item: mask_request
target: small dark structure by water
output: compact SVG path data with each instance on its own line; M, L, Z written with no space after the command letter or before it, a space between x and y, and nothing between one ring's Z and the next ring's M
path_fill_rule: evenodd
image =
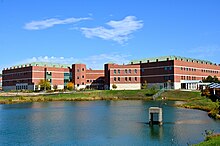
M163 124L162 119L162 108L156 107L150 107L149 110L149 124L152 125L156 124L161 125Z

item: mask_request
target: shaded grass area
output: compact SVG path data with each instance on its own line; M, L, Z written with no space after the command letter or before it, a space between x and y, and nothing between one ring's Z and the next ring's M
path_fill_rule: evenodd
M220 144L220 134L214 134L216 135L212 135L205 138L207 139L205 141L195 145L196 146L219 146Z

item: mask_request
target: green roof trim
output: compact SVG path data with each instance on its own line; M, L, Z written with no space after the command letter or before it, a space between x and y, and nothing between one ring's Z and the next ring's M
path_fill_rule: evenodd
M67 68L72 66L73 65L63 64L56 63L44 62L34 62L30 63L23 64L12 66L12 68L19 68L31 66L43 66L50 67L63 68Z
M195 62L202 63L206 64L204 63L211 64L215 64L210 61L198 59L196 59L184 57L171 55L172 56L165 56L150 58L146 58L138 60L133 60L129 63L137 64L141 62L140 61L143 63L147 63L148 61L151 62L156 62L157 60L160 61L167 61L167 59L172 60L181 60L191 62Z

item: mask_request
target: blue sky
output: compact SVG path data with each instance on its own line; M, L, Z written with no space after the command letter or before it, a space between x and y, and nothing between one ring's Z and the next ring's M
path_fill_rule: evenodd
M209 60L213 62L220 63L219 55L220 51L220 0L103 0L64 0L60 1L50 0L0 0L0 46L1 54L0 69L14 65L38 61L54 62L67 64L76 63L86 63L89 67L97 69L102 69L104 63L108 62L123 63L127 63L133 59L140 59L150 57L173 55Z

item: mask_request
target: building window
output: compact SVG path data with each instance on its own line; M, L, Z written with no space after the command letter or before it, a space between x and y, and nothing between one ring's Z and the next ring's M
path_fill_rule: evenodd
M118 74L120 74L120 69L118 69Z
M118 77L118 81L120 81L120 77Z
M84 68L82 68L82 71L84 71Z
M89 80L86 81L89 82Z
M127 74L127 69L125 69L125 73Z
M84 78L84 75L82 75L82 78Z
M135 77L135 81L137 81L137 77Z
M168 67L164 67L164 70L168 70Z
M79 76L77 76L77 79L79 79Z
M79 87L79 84L77 84L77 87Z
M114 70L114 74L116 74L116 70Z
M131 77L129 77L129 81L131 81Z
M136 70L135 68L134 73L137 74L137 69Z
M84 82L82 82L82 85L84 85Z
M183 67L179 68L182 70L183 70Z
M127 77L125 77L125 81L127 81Z
M172 70L172 66L171 67L170 65L169 70Z
M131 73L131 69L129 69L129 75Z
M142 70L142 73L144 73L144 68L140 69Z
M116 81L116 77L114 77L114 81Z
M79 68L78 70L77 68L77 72L80 72Z
M93 80L90 80L90 82L93 82Z

